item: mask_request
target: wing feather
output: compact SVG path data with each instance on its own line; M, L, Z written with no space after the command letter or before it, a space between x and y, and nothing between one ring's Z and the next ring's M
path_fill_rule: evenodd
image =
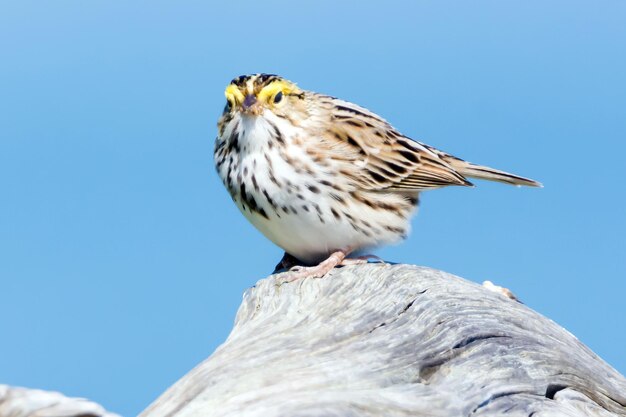
M338 154L335 160L339 160L345 164L341 173L348 174L358 187L373 190L404 191L417 191L442 187L452 185L471 186L469 181L436 153L424 145L409 138L396 131L388 122L366 109L352 103L331 97L319 96L326 104L330 114L330 129L324 132L324 144Z

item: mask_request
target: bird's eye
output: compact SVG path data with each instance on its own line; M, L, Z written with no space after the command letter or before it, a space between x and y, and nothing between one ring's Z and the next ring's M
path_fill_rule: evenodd
M283 96L283 94L280 90L275 96L274 99L274 103L278 103L282 100Z

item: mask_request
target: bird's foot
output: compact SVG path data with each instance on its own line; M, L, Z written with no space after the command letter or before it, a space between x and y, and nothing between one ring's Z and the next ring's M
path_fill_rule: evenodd
M290 268L289 272L280 276L281 282L291 282L305 278L322 278L335 267L339 265L344 265L348 251L339 250L334 252L325 260L315 266L294 266Z
M385 265L388 264L384 260L376 255L370 254L358 256L356 257L346 258L342 261L341 265L345 266L348 265L362 264L367 263L371 260L375 260L378 263Z

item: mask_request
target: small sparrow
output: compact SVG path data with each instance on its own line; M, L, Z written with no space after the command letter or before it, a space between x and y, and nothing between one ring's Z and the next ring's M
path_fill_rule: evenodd
M286 252L284 265L294 259L304 265L293 268L287 280L309 277L322 277L334 267L356 261L345 257L352 253L402 240L409 232L411 215L416 211L420 191L449 186L473 186L466 177L537 187L542 185L533 180L465 161L425 144L413 140L398 131L380 116L358 105L333 97L301 89L286 79L270 74L242 75L232 80L225 90L227 102L219 122L214 154L217 171L235 203L247 219L268 238Z

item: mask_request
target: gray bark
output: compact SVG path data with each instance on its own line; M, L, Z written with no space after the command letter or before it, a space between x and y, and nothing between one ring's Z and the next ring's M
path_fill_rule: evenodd
M439 271L411 266L370 264L336 269L327 277L280 284L280 275L262 280L245 293L232 333L214 354L181 379L142 413L140 417L261 416L265 417L362 416L390 417L404 416L626 416L626 380L567 331L525 306L475 284Z
M189 417L230 416L296 417L495 416L626 416L626 379L599 358L567 331L523 305L475 284L439 271L404 265L379 265L371 264L335 269L328 277L281 284L281 275L271 276L246 292L232 332L225 343L211 356L173 386L142 413L141 417ZM89 400L66 397L58 393L0 385L0 417L118 417Z
M69 398L57 392L6 386L8 385L0 385L0 417L119 417L118 415L108 412L101 406L93 402L80 398Z

